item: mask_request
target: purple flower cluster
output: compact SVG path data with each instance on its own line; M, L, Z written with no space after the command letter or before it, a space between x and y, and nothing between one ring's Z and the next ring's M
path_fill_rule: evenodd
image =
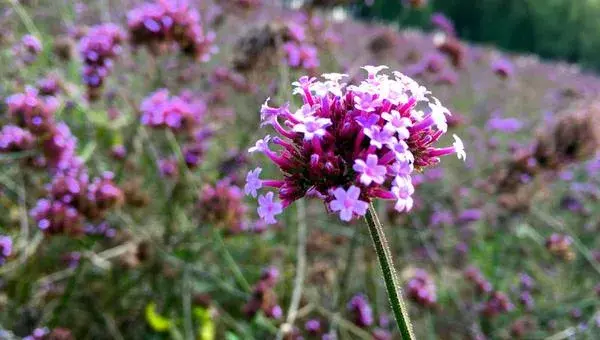
M221 228L227 228L227 231L234 234L244 231L249 227L246 218L247 208L243 201L243 194L240 188L231 184L229 180L220 180L215 186L205 185L200 192L198 203L198 207L200 214L200 218L203 222L208 223Z
M179 174L178 164L178 160L175 158L164 158L166 159L162 159L158 160L158 166L160 174L163 178L177 178Z
M217 53L217 48L213 45L216 35L212 32L206 32L202 25L198 11L192 8L187 0L157 0L151 3L145 3L127 13L129 31L133 45L146 45L154 53L159 54L176 43L183 53L203 62L208 61L213 53Z
M302 68L307 70L311 70L316 69L319 65L318 52L317 47L311 44L293 41L289 41L284 44L283 48L285 52L287 60L288 65L293 68Z
M277 303L277 297L274 288L279 278L279 271L274 267L269 267L264 269L260 279L254 286L251 298L243 307L243 312L249 317L254 317L261 309L267 318L280 319L283 315L283 311Z
M84 218L95 220L103 217L107 211L120 204L123 200L123 193L114 183L112 173L106 172L100 177L90 180L87 174L83 170L56 174L52 181L48 186L48 197L38 201L36 205L31 211L31 215L37 222L38 227L48 234L62 234L79 235L84 232L83 224Z
M574 259L576 255L571 246L573 242L572 238L567 235L554 233L547 239L545 244L550 253L567 261L570 261Z
M38 90L28 86L24 93L14 94L7 98L9 116L19 125L5 125L0 132L0 152L8 152L24 150L39 146L43 155L33 159L33 163L47 168L53 176L51 182L47 187L48 196L38 201L30 213L40 229L49 234L67 233L73 235L81 234L83 230L82 224L85 218L94 220L103 217L107 211L123 201L123 192L114 184L112 173L107 172L91 181L82 162L76 154L77 140L64 122L55 122L54 115L59 105L58 101L53 97L39 95Z
M170 96L168 89L159 89L151 94L143 100L140 106L141 118L142 124L156 128L162 128L167 127L174 130L188 130L199 124L206 111L206 104L201 100L196 100L185 94L178 96Z
M352 297L347 306L347 308L351 315L351 319L357 326L362 327L368 327L372 325L374 321L373 311L365 295L359 294Z
M28 65L34 63L38 56L43 50L42 44L38 38L32 35L28 34L23 36L19 42L14 48L14 53L16 57L24 63Z
M522 121L517 118L510 118L494 117L488 120L486 128L491 131L499 131L503 133L515 133L522 129L524 125Z
M507 59L499 58L494 61L491 65L492 70L498 77L502 79L506 79L512 77L514 73L514 67L512 63Z
M310 334L315 335L320 333L322 329L321 328L321 322L317 319L309 319L305 324L305 330Z
M83 80L88 88L88 98L93 101L99 96L99 92L104 82L104 80L109 74L112 69L114 58L121 52L121 45L125 38L125 33L117 25L110 23L105 23L91 28L87 33L79 42L79 52L83 61L83 69L82 74Z
M87 235L99 235L103 236L107 238L111 238L115 236L116 234L116 229L112 228L107 222L103 221L95 225L93 224L87 224L84 228L84 233Z
M205 127L196 130L189 136L188 141L184 144L182 149L184 160L188 168L194 168L198 166L201 162L209 146L209 143L213 134L213 129Z
M61 122L55 123L54 115L59 106L58 100L50 96L41 96L36 88L26 87L24 92L11 95L6 100L9 116L17 126L8 125L3 128L0 134L1 145L0 152L20 151L35 146L39 146L43 155L33 159L33 164L42 167L46 167L53 173L81 167L81 161L75 156L76 141L67 125Z
M0 265L3 265L8 257L11 256L13 244L12 239L10 236L2 235L0 235Z
M76 155L77 139L72 134L69 127L64 122L59 122L54 127L48 137L42 141L42 148L44 156L44 165L55 172L78 171L82 166L82 162Z
M24 340L42 340L46 338L50 333L50 330L46 327L42 327L44 328L37 328L33 330L32 334L27 336L22 339Z
M450 19L443 14L441 13L434 13L431 17L431 22L436 28L450 36L455 36L456 34L454 24L451 19Z
M278 107L268 106L268 98L261 108L262 126L269 125L281 136L273 137L267 135L248 151L263 153L283 171L284 180L263 180L251 175L245 191L255 197L262 187L277 188L282 203L274 202L272 193L259 196L259 212L264 220L273 223L275 215L294 201L308 195L319 197L325 202L330 211L337 212L343 221L349 221L354 217L365 215L369 202L376 198L396 201L395 208L398 212L409 211L413 205L412 195L414 191L411 175L414 171L438 164L442 156L456 153L461 160L466 157L462 141L456 135L453 146L435 149L434 145L447 130L446 115L450 114L430 92L405 75L395 71L393 77L377 74L387 66L365 66L369 77L358 85L347 86L339 82L347 75L339 74L323 74L324 81L319 81L315 78L303 77L294 84L294 93L302 96L304 106L292 113L288 104ZM276 152L269 148L271 143L280 147L282 151Z
M477 292L481 294L485 294L490 293L493 289L491 283L487 280L485 278L479 269L473 266L469 266L469 267L465 269L464 274L466 280L474 284Z
M489 297L487 301L483 305L482 313L487 317L493 317L500 314L509 312L514 309L513 305L506 294L498 291L494 291Z
M61 258L64 264L66 264L69 268L73 269L76 268L79 264L82 257L82 253L75 251L74 252L70 252L63 255Z
M532 292L535 286L535 283L532 277L525 273L521 273L519 277L520 277L520 286L519 303L528 311L532 311L535 303L532 294Z
M47 234L60 234L77 235L81 233L82 217L76 209L69 205L60 201L54 201L50 199L41 199L37 201L35 208L31 209L30 214L36 221L39 228Z
M4 153L11 152L16 152L20 151L29 150L35 147L35 138L29 131L14 125L5 125L0 132L0 152Z
M182 151L185 163L190 168L197 167L202 161L208 147L209 141L213 134L213 130L205 125L201 126L204 120L207 110L207 106L204 100L194 98L193 94L188 91L183 91L179 96L170 96L168 89L159 89L143 100L140 106L141 117L140 119L142 124L155 128L168 128L176 132L180 132L186 137L186 142L182 147ZM164 177L176 177L178 172L176 158L168 158L160 161L159 167Z
M408 297L417 303L425 307L430 307L436 304L437 299L435 283L428 273L422 269L416 269L414 274L407 284L407 293Z
M305 27L303 25L295 23L290 23L288 26L288 33L287 35L289 39L284 43L283 47L288 65L293 68L301 68L307 70L315 70L319 65L318 50L316 46L308 41L305 31Z
M55 97L47 96L41 96L38 90L32 87L26 87L24 92L11 95L6 100L8 107L8 115L21 127L26 128L32 133L39 136L49 133L55 125L54 120L54 114L57 110L59 106L59 102Z
M38 90L41 95L52 96L56 96L61 89L61 85L60 80L56 75L51 75L46 77L39 80L36 84Z

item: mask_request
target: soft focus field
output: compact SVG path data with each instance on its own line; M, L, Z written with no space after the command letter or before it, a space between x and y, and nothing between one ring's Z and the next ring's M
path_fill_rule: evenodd
M600 152L600 79L569 64L543 62L534 56L511 55L488 46L474 46L460 40L438 16L430 32L396 29L380 24L364 24L351 18L352 5L328 6L338 1L312 1L295 10L274 0L188 1L201 14L196 33L204 38L191 43L177 29L158 38L168 21L132 25L132 10L141 8L142 1L1 0L0 9L0 339L401 339L390 310L377 258L364 219L342 222L337 213L328 213L321 199L305 197L287 207L274 224L265 224L257 215L257 199L244 194L247 172L261 166L261 178L282 178L265 156L246 152L259 139L274 131L270 126L260 126L260 108L269 96L269 105L298 109L302 103L290 84L302 76L336 72L348 74L347 83L356 84L366 77L363 65L386 65L426 86L452 113L441 146L452 145L452 133L462 138L467 156L464 162L452 155L412 176L414 208L399 214L391 201L374 200L384 225L418 339L600 339ZM173 114L157 122L159 102L172 99Z

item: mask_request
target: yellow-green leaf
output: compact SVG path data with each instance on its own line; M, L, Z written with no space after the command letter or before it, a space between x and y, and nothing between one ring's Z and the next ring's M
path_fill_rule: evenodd
M152 302L146 306L145 313L146 320L152 329L157 332L163 332L168 331L172 327L172 323L169 319L162 316L157 313L156 308L156 303Z
M209 310L201 307L195 307L193 312L200 325L198 332L198 340L215 340L215 325L212 319L211 314Z

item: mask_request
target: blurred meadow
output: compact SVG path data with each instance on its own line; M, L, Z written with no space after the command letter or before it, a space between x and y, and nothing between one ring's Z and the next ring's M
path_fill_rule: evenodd
M419 29L396 22L397 15L381 15L383 2L244 0L97 0L0 0L0 32L0 339L400 339L367 224L356 210L348 223L324 194L305 190L278 214L275 210L288 200L283 188L269 207L266 196L252 197L248 172L260 166L260 179L282 179L281 170L267 156L247 152L258 140L277 131L260 120L266 105L299 110L307 97L295 83L302 76L345 72L344 82L356 86L367 77L364 65L387 65L387 74L397 70L429 89L447 109L448 134L440 137L440 147L453 145L452 133L460 136L467 156L464 161L452 155L413 170L411 208L395 210L395 200L372 199L383 225L417 339L600 339L600 78L590 70L563 61L545 61L532 54L516 54L496 48L493 40L476 39L482 44L467 43L451 20L426 1L396 0L392 8L402 8L401 23L419 23ZM273 151L286 147L280 139L272 138ZM589 67L588 55L581 52L581 64ZM365 192L362 180L354 182Z

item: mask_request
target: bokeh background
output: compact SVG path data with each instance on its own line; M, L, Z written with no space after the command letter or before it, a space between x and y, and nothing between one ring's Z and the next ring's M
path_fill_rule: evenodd
M291 83L301 76L335 72L347 73L352 84L364 79L363 65L386 65L409 76L430 89L453 114L448 117L449 131L462 137L468 155L465 162L448 156L437 166L413 176L415 207L408 213L396 213L391 202L376 202L392 251L418 339L598 339L600 332L600 155L600 81L596 73L600 66L600 5L597 1L523 0L376 0L372 1L178 0L137 1L3 0L0 4L0 291L0 339L401 339L390 312L379 266L364 220L343 223L316 199L305 199L305 210L293 204L270 226L258 219L256 199L243 195L247 172L261 165L266 178L278 177L278 169L246 151L269 131L260 125L260 107L269 96L271 105L299 107L300 99L292 94ZM440 144L451 144L453 139L444 136Z

